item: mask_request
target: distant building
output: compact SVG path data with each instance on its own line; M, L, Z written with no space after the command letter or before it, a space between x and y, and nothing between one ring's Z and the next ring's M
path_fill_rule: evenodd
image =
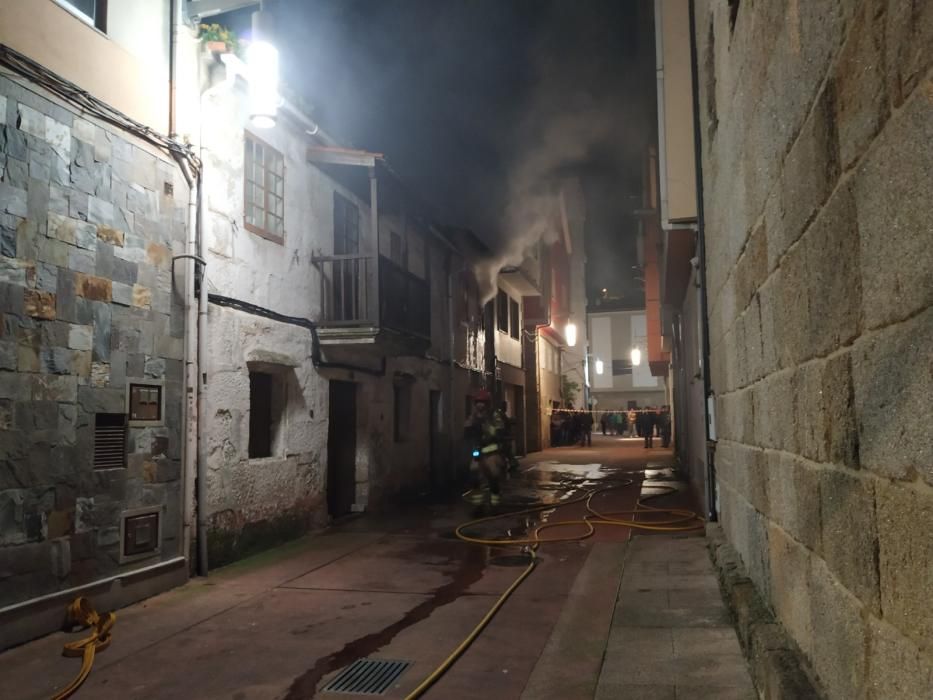
M591 349L592 354L591 373L592 378L591 395L598 410L614 410L667 404L666 378L653 375L647 360L647 318L644 311L614 311L590 313L588 318ZM640 355L638 365L632 365L632 349L637 349Z

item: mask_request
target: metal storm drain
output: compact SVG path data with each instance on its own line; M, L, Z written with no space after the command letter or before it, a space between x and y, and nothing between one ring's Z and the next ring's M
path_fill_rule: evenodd
M380 695L386 692L412 663L408 661L395 661L375 659L359 659L339 673L323 690L325 692L370 695Z

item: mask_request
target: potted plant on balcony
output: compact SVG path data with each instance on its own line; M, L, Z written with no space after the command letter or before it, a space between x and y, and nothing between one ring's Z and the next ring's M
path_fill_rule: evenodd
M201 24L200 29L199 38L208 50L213 53L237 53L239 48L238 41L236 34L231 30L218 24Z

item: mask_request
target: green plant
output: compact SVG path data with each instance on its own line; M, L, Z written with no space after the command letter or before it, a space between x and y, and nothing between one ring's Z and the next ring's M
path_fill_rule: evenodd
M578 382L569 379L565 375L562 379L562 397L565 405L574 405L580 386Z
M227 50L232 53L239 53L239 41L235 32L219 24L202 24L200 27L199 39L203 42L223 42L226 46Z

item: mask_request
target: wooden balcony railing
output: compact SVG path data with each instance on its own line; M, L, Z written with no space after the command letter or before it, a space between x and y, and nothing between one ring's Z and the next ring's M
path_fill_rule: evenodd
M311 260L320 273L322 309L319 325L324 328L354 327L389 328L395 331L430 339L430 291L428 283L402 268L383 256L379 256L378 290L376 286L375 256L352 254L316 257Z

